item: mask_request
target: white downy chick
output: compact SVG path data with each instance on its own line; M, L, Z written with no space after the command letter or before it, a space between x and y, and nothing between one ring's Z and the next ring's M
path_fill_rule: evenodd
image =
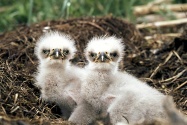
M85 81L82 85L81 92L81 94L85 100L91 104L92 104L95 109L101 110L103 107L101 103L104 100L108 90L115 90L115 83L119 83L119 80L115 78L119 74L118 69L118 64L121 60L124 54L124 47L122 43L122 40L117 38L113 36L107 37L108 36L104 36L102 37L97 37L92 39L85 50L85 54L87 59L88 59L89 63L85 69L86 69L87 73L87 75L84 80Z
M122 74L122 80L125 84L119 90L121 94L119 95L121 96L116 97L113 103L109 106L108 111L112 124L117 124L115 123L122 122L128 124L133 124L138 122L140 123L146 119L146 121L150 121L157 118L166 119L167 119L165 110L163 108L163 102L166 97L165 95L161 93L157 90L149 86L145 83L139 80L133 76L127 73L123 73L125 74Z
M106 112L107 108L110 103L106 102L105 101L106 96L111 93L112 93L113 90L116 90L115 87L117 88L114 84L114 83L118 83L118 79L116 79L118 71L118 64L121 60L123 56L124 47L122 43L122 40L117 38L113 36L107 37L108 36L104 36L100 37L96 37L90 40L85 50L85 54L87 59L89 63L85 68L86 72L87 72L83 81L84 81L81 87L81 95L83 99L81 105L80 103L70 117L69 120L70 121L77 124L88 124L95 120L98 114L104 112Z
M175 106L175 102L174 104L172 97L168 96L164 99L163 104L163 106L165 113L166 111L167 119L163 119L157 118L153 119L152 121L145 119L145 121L133 124L128 124L131 125L187 125L187 117L183 114L180 112L179 111ZM120 123L115 124L117 125L126 125L126 123L120 122Z
M81 94L83 99L83 103L77 107L71 116L69 120L75 123L82 124L87 124L96 119L97 114L105 112L107 110L110 115L110 117L112 124L116 124L122 122L127 124L131 124L143 121L143 120L148 119L150 120L156 118L165 118L166 116L162 106L162 103L165 96L157 90L149 86L145 83L141 81L129 74L125 72L120 72L117 70L119 61L123 58L123 51L124 47L120 39L113 37L102 37L98 38L93 38L89 43L85 51L86 56L89 62L88 66L86 68L87 72L87 76L85 78L81 88ZM85 119L86 114L90 114L87 116L93 116ZM84 109L91 109L95 111L95 112L88 110L82 110ZM90 107L84 107L88 105ZM88 113L92 112L92 114Z
M82 76L83 70L77 67L70 65L69 61L73 56L76 51L76 49L74 45L74 42L70 36L63 34L59 32L51 32L53 31L46 33L42 36L41 36L36 44L35 50L35 54L39 60L38 70L36 76L35 75L36 83L35 83L40 89L41 87L41 98L46 101L49 102L54 102L58 105L59 105L61 109L63 114L65 117L69 117L70 114L78 102L80 97L79 97L81 81L80 78Z

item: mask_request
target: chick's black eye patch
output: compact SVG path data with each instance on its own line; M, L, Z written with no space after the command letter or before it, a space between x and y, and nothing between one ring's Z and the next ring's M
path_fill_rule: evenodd
M50 52L51 51L47 49L44 49L41 51L45 54L49 54Z
M111 55L109 56L116 57L118 56L118 53L116 52L114 52L109 54Z
M68 49L64 49L63 52L66 56L67 55L69 54L69 50Z
M95 57L96 55L96 53L90 52L89 53L90 58L91 57Z

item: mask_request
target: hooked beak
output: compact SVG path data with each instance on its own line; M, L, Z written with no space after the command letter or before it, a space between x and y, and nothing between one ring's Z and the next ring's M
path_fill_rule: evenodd
M100 54L99 52L98 58L96 60L97 62L106 63L112 61L110 56L105 53L106 52L101 52Z
M54 49L50 56L50 57L54 59L58 59L62 58L63 60L64 57L60 50L61 49Z
M56 54L54 54L57 59L59 56L59 50L57 49L55 49L54 53Z

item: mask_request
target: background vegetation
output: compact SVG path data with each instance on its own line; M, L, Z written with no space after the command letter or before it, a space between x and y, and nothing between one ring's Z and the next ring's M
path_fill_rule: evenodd
M135 6L145 4L154 0L0 0L0 32L2 32L13 29L16 26L21 24L25 24L29 25L33 23L39 22L45 20L66 19L72 17L98 16L102 16L111 14L117 17L127 18L131 21L135 22L135 19L132 13L133 6ZM173 3L179 3L186 2L187 0L173 0Z

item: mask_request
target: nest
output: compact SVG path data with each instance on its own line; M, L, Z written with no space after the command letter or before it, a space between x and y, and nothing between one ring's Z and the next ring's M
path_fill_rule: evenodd
M29 125L27 124L45 125L71 124L61 118L58 105L57 106L43 102L40 98L40 92L38 88L34 86L34 80L33 75L39 62L34 55L34 50L35 44L40 35L48 30L57 30L68 34L75 39L78 51L73 60L71 60L74 65L84 66L87 62L83 54L83 51L89 39L90 39L94 36L109 35L114 35L123 39L124 43L126 46L124 59L120 64L120 69L125 70L143 80L163 93L168 94L173 96L178 108L186 114L187 114L187 72L186 66L187 64L187 56L186 52L187 42L185 26L181 26L184 30L182 36L174 39L164 39L164 41L170 41L165 43L161 47L157 47L157 52L151 52L153 49L152 42L151 44L143 38L146 34L152 35L156 33L156 29L148 33L147 30L142 31L138 31L133 24L132 24L120 19L112 17L99 17L95 18L79 18L66 20L52 21L47 21L31 25L32 26L21 26L14 30L0 35L0 74L1 78L0 89L1 94L0 97L0 123L7 125ZM178 32L178 28L174 29L172 32ZM169 32L165 31L162 32Z

